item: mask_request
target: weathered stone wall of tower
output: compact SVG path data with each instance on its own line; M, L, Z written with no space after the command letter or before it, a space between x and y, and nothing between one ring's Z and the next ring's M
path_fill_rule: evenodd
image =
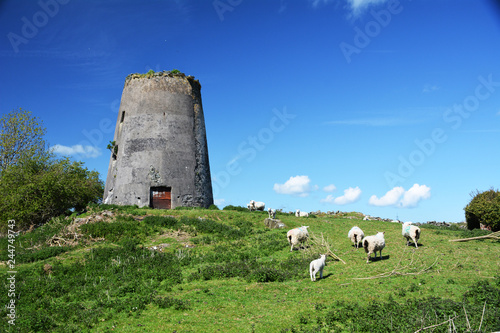
M180 74L171 74L165 71L148 76L134 74L127 77L122 96L114 137L116 147L116 154L111 154L104 196L104 203L127 205L151 206L152 188L168 188L171 192L171 209L180 206L188 206L207 207L213 203L213 198L208 155L208 151L203 110L201 100L201 87L198 81L191 77Z

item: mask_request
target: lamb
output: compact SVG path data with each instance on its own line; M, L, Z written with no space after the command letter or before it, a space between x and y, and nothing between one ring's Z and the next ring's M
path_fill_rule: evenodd
M402 227L402 235L406 238L407 244L408 247L409 245L409 240L411 239L415 245L416 248L418 248L418 242L421 232L421 231L419 227L414 225L413 226L411 222L405 222Z
M248 205L247 203L247 207L250 211L257 210L264 211L265 207L265 203L263 202L257 202L253 200L252 199Z
M309 215L310 214L306 212L302 212L298 209L297 208L295 215L297 217L308 217Z
M354 244L357 250L359 247L359 243L361 243L363 238L364 238L364 234L362 230L359 227L355 226L351 228L348 233L348 237Z
M274 209L268 208L268 212L270 220L271 219L275 219L276 217L276 210Z
M302 227L292 229L287 232L287 238L289 242L290 245L291 243L291 251L293 251L293 247L298 244L303 243L307 240L309 235L307 228L310 226L300 226Z
M367 253L367 262L368 264L372 253L376 254L374 259L376 259L377 255L377 251L380 251L380 259L382 259L382 255L381 254L382 250L385 246L385 241L384 236L385 232L379 232L375 235L369 236L364 237L362 242L366 253Z
M323 270L326 265L326 256L325 254L321 254L320 258L315 260L311 261L310 266L310 273L311 281L316 281L316 273L318 272L320 273L320 277L322 280L323 276Z

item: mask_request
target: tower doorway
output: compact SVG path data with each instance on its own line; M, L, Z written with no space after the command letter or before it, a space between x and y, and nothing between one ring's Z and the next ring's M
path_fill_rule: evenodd
M151 187L150 190L150 207L156 209L171 209L171 187Z

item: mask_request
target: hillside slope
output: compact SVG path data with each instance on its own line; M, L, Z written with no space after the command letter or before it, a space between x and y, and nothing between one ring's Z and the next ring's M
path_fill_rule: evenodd
M413 332L429 326L441 324L436 331L446 331L452 323L460 331L468 327L467 320L474 330L492 331L500 329L500 241L485 240L456 243L448 240L483 235L484 231L466 231L454 226L448 228L423 226L418 248L407 246L398 223L318 216L303 218L278 213L277 217L286 225L285 229L268 230L263 223L268 213L228 210L180 209L166 211L102 205L94 208L83 216L54 220L30 233L0 239L0 246L3 263L0 273L4 282L15 270L15 297L4 291L0 297L3 304L15 303L15 325L8 324L10 309L2 308L2 328L8 332L249 332L309 332L328 331ZM386 242L381 258L366 264L365 250L354 248L346 233L356 224L368 236L384 230ZM304 249L291 251L286 236L288 229L309 225L310 240ZM311 283L309 276L309 262L328 249L342 260L329 256L323 278ZM6 266L9 254L15 256L15 266ZM9 238L15 246L15 253L8 252Z

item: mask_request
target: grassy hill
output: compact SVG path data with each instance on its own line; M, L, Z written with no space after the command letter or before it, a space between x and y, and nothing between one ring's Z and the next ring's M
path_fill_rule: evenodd
M489 232L461 230L457 225L448 228L423 225L418 249L407 245L398 223L360 220L355 213L351 218L335 218L327 215L302 218L278 213L278 217L288 228L269 230L263 222L268 213L228 210L181 209L166 211L102 205L93 208L83 216L57 219L29 233L14 237L15 252L8 252L9 237L0 238L0 274L6 290L0 295L1 303L6 304L15 299L16 314L15 325L8 324L9 308L0 309L2 331L12 332L414 332L419 330L428 332L479 331L488 332L500 330L500 241L489 239L455 243L448 240L484 235ZM347 236L349 229L356 224L368 235L384 230L386 242L382 260L374 260L367 264L363 249L355 249ZM325 252L327 245L344 263L329 256L323 279L311 283L308 270L309 262ZM291 252L286 237L286 230L308 224L311 240L304 249ZM9 272L15 269L15 297L9 296ZM15 268L6 266L9 254L15 256Z

